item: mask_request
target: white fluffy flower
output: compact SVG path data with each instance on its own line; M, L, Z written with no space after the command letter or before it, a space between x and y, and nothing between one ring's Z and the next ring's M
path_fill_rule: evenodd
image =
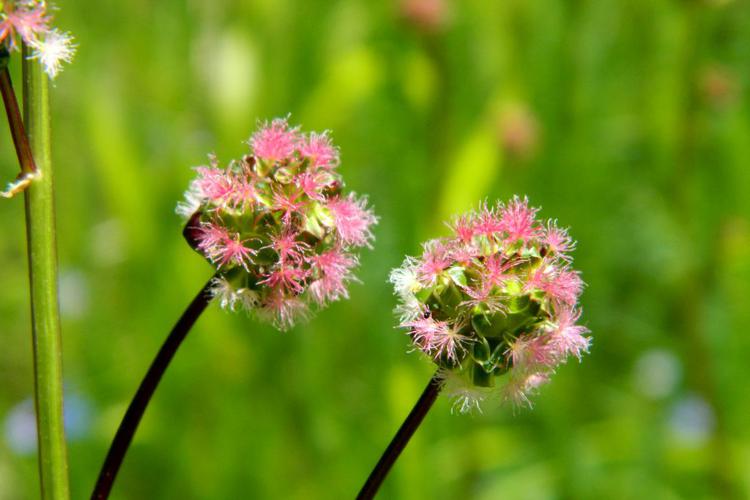
M33 44L33 52L30 58L38 60L50 78L55 78L62 68L62 64L71 62L76 50L72 37L69 33L63 32L56 29L52 29L45 33L44 37Z

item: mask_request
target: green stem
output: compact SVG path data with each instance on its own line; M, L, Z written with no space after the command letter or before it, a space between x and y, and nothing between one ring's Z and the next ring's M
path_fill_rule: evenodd
M25 198L33 339L35 395L41 492L44 499L67 500L69 496L67 454L63 421L62 351L58 299L55 217L53 191L53 176L50 154L50 126L48 78L37 61L28 60L28 49L23 47L23 97L24 119L32 150L39 172L39 177L25 190Z

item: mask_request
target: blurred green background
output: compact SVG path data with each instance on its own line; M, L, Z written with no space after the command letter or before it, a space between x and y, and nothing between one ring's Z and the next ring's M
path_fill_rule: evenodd
M583 297L584 319L595 336L590 356L564 366L536 399L533 411L488 405L480 415L451 415L449 399L441 398L383 486L382 498L552 499L557 498L750 498L749 362L750 286L750 11L747 1L587 0L199 1L60 2L55 25L75 33L80 52L54 83L53 96L61 295L72 496L86 499L125 407L166 333L212 271L184 242L174 207L197 166L213 151L224 161L241 156L257 120L287 115L307 130L330 129L343 154L342 170L350 190L368 194L380 218L374 250L362 252L361 284L351 287L351 295L285 335L212 305L183 345L146 415L113 491L112 499L352 498L433 372L429 361L408 351L408 338L395 329L387 273L424 240L447 232L441 221L478 203L526 193L545 217L557 218L579 242L575 263L588 285ZM37 498L28 291L22 199L0 200L0 425L0 500ZM0 126L0 175L9 181L18 169L6 125ZM12 73L20 83L18 55Z

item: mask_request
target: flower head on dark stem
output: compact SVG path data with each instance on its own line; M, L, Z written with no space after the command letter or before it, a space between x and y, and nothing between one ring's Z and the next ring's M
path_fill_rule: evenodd
M286 119L276 119L261 125L249 140L250 154L222 169L214 156L209 157L209 165L196 168L197 175L186 192L184 202L178 204L177 212L190 220L189 242L220 271L211 289L221 306L228 309L242 308L270 321L279 329L284 330L294 325L298 320L309 316L311 303L322 308L326 303L348 297L347 284L356 280L352 272L358 263L355 249L372 244L371 227L378 221L364 198L342 192L343 182L336 170L340 155L327 134L303 134L298 127L290 127Z
M455 397L455 408L462 412L477 409L481 401L496 395L516 405L531 405L530 396L547 381L558 366L572 356L580 360L591 344L587 328L577 324L581 313L577 303L584 286L578 272L571 268L572 258L568 253L576 247L566 230L558 227L555 221L539 222L536 217L539 209L530 207L527 198L514 197L509 203L492 206L483 203L478 210L456 217L450 225L453 235L426 242L421 258L407 257L401 267L392 271L390 279L400 300L396 311L415 348L426 354L439 366L441 379L447 392Z

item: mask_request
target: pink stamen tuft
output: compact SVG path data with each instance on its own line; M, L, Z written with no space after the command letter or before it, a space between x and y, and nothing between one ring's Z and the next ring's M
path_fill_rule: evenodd
M475 234L484 235L482 236L490 237L503 230L504 227L498 215L494 209L488 208L486 204L482 204L478 213L475 219L475 227L474 225Z
M501 207L500 212L502 230L508 233L508 240L513 241L522 240L526 242L539 235L541 229L536 225L535 218L538 209L529 207L527 198L520 199L517 195L507 206Z
M544 231L542 238L542 243L548 247L550 252L551 252L564 261L568 263L572 261L572 257L566 253L575 250L575 243L568 233L567 230L557 227L555 223L550 221Z
M421 350L435 358L444 356L455 363L458 359L458 355L466 349L465 345L471 342L469 338L458 333L460 329L454 326L450 326L447 322L434 320L430 317L426 318L422 318L409 322L404 325L412 329L412 337L414 342Z
M266 124L257 132L253 135L249 141L254 153L257 157L270 162L278 162L290 158L293 154L299 142L298 132L296 128L290 129L286 119L276 118L270 124Z
M581 313L580 310L576 311L570 307L561 307L557 316L557 324L550 334L550 344L559 358L563 358L569 354L574 356L580 360L583 353L588 352L590 345L590 338L583 336L590 330L582 325L576 325Z
M229 264L239 265L248 270L248 264L252 264L252 258L257 252L254 250L245 246L244 241L240 240L240 234L236 234L232 237L226 238L223 243L223 247L220 258L218 259L218 267L220 268Z
M200 193L206 198L217 204L222 205L231 197L234 189L233 180L224 170L212 167L198 167L196 170L199 176L195 183Z
M324 201L325 197L321 191L325 186L323 177L313 172L307 171L300 174L295 177L295 185L306 195L310 198L317 201Z
M264 284L270 287L283 291L284 293L301 294L304 290L303 282L308 275L309 271L289 263L281 262L274 266L272 270L266 274L264 279L258 282Z
M345 198L336 198L328 202L327 206L334 221L334 224L342 240L345 245L364 246L370 246L370 242L374 237L371 231L370 227L378 221L370 209L366 208L366 200L364 197L357 199L353 193Z
M258 312L262 316L269 318L279 330L285 331L292 327L297 321L306 319L309 314L308 305L298 297L293 295L287 295L282 289L276 289L267 295Z
M302 139L299 145L300 154L304 157L309 158L312 166L316 168L329 169L335 168L339 162L339 154L337 148L334 147L328 135L325 132L321 134L311 133L306 137Z
M517 279L516 275L509 271L520 262L516 260L507 260L501 255L495 254L487 257L484 261L484 268L481 276L483 286L491 288L494 287L500 287L504 285L506 281Z
M307 201L302 196L302 191L296 191L289 193L277 191L273 196L273 209L282 212L282 220L288 224L291 220L293 215L297 214L301 217L302 216L301 211L307 205Z
M574 305L582 291L584 285L577 271L570 271L567 267L559 268L551 264L542 264L531 276L525 287L526 290L538 289L543 291L555 301L561 303L569 305Z
M328 300L333 301L343 298L348 298L348 294L345 283L353 278L351 271L358 263L357 259L354 255L346 253L339 249L335 248L318 255L307 258L313 270L317 271L318 278L310 286L310 290L316 302L321 305Z
M271 237L271 244L267 247L272 249L277 253L280 262L285 263L289 261L293 261L297 262L302 260L304 254L311 246L303 241L297 241L298 234L288 230Z
M459 241L465 245L471 244L476 233L474 217L470 214L464 214L455 218L449 227L452 229Z
M197 247L207 258L213 262L221 258L225 241L229 240L230 236L228 230L221 226L209 223L203 223L199 228L196 237L198 243Z
M514 369L525 372L553 367L556 363L555 352L547 343L545 338L539 336L523 335L510 345L506 353L508 357L511 361Z
M452 256L447 246L439 240L435 240L425 245L422 258L422 262L417 270L418 277L421 282L426 285L430 285L434 283L438 276L452 264Z

